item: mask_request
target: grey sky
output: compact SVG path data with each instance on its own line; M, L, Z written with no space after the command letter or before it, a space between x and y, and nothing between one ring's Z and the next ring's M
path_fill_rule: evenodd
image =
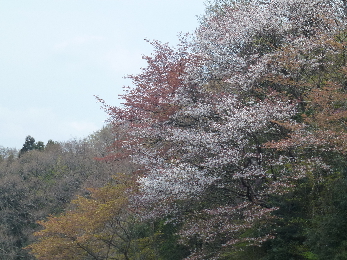
M169 42L173 45L177 43L178 32L192 32L198 25L197 15L204 14L204 0L31 0L0 0L0 146L21 148L27 135L31 135L37 139L45 142L49 139L61 141L76 137L83 137L102 127L107 116L100 108L93 95L98 95L111 105L119 104L118 94L122 94L122 86L130 83L122 77L128 74L138 73L145 64L141 58L142 54L151 54L152 48L144 39L157 40Z

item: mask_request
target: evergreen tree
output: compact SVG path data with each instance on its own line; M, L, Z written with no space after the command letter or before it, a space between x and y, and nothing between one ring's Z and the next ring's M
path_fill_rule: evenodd
M25 140L25 144L24 142L22 149L20 151L19 155L25 154L24 153L32 150L36 150L43 151L45 146L43 142L41 141L35 142L35 138L29 135L28 135Z
M28 151L35 149L36 145L35 140L32 136L28 135L25 139L25 143L23 145L22 149L20 150L20 154L22 154Z

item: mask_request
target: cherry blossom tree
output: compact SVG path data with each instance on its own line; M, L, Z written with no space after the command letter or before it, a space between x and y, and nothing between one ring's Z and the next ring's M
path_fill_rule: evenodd
M138 181L140 193L132 199L135 207L139 207L143 218L166 218L170 221L184 223L180 234L183 242L192 247L191 259L203 259L217 257L216 248L229 247L241 242L250 245L257 245L274 236L269 226L274 217L271 213L277 209L270 204L270 196L283 194L294 188L295 181L303 177L315 167L330 167L317 157L298 157L289 150L281 153L278 148L287 137L291 137L305 127L293 119L307 108L305 101L307 93L317 87L316 80L325 81L311 76L320 73L322 65L326 66L337 51L331 41L340 31L345 21L344 11L345 1L304 1L300 0L282 1L216 1L201 20L201 25L190 39L183 37L181 44L174 50L167 45L154 42L155 53L153 57L145 57L149 66L139 75L131 77L135 86L123 95L125 102L122 108L106 107L114 124L126 126L128 130L126 138L118 141L139 167Z

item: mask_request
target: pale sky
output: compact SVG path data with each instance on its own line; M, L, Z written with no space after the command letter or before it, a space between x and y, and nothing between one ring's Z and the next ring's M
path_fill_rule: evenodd
M153 49L144 39L155 40L177 44L179 32L193 32L198 25L197 16L203 14L205 7L203 0L4 0L0 1L0 146L21 148L27 135L31 135L38 141L46 142L50 139L58 141L84 137L103 126L107 116L100 108L93 95L98 95L111 105L119 105L118 95L122 93L122 87L131 83L123 78L126 74L137 74L145 64L141 57L150 54Z

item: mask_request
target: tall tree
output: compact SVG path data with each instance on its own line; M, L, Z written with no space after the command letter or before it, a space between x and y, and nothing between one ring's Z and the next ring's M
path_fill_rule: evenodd
M182 241L192 247L192 259L212 258L222 252L224 248L238 244L256 245L273 236L271 228L267 229L266 223L271 223L272 213L276 208L271 206L271 195L282 194L293 189L296 180L305 177L312 167L323 167L318 158L297 157L290 153L282 153L263 147L268 142L278 143L290 133L286 125L295 125L293 116L302 111L304 96L309 89L309 83L297 84L299 79L309 82L308 73L320 65L313 61L321 54L321 47L315 43L319 38L333 39L344 23L343 3L339 1L253 1L224 1L221 9L218 4L209 9L191 42L183 41L176 51L155 42L155 57L147 58L148 66L142 74L132 77L136 86L123 96L126 101L123 108L109 108L110 115L116 124L123 124L129 127L128 138L121 142L143 172L137 177L141 188L137 203L146 205L148 216L170 217L185 224L181 231ZM306 51L312 50L312 59L304 61L305 53L300 56L291 67L279 66L282 61L280 53L292 47ZM271 75L276 75L277 81L271 79Z

